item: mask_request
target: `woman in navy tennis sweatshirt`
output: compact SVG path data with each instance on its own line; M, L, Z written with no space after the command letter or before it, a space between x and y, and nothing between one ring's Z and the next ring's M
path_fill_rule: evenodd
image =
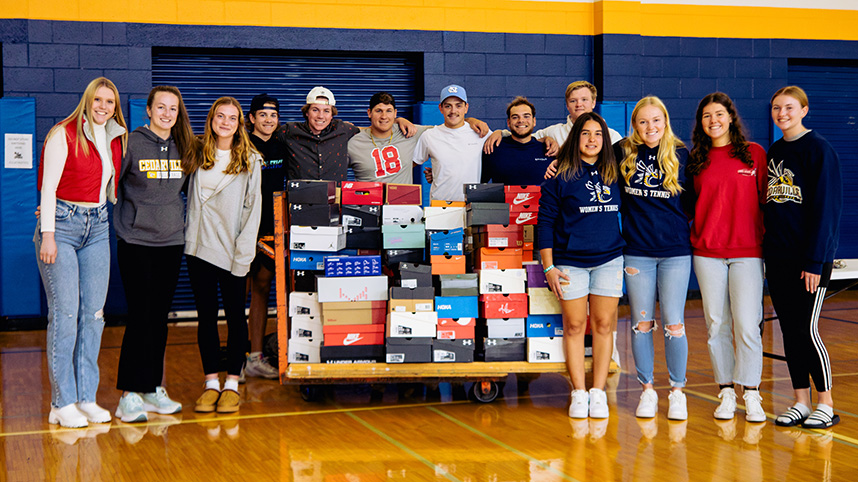
M537 228L540 252L549 287L561 302L567 367L573 387L568 416L577 418L607 418L609 413L605 388L613 344L612 326L617 310L618 300L622 295L622 249L624 245L619 226L620 197L617 186L618 169L608 138L608 129L603 119L596 113L587 113L578 117L567 140L558 154L558 174L543 184ZM585 389L584 337L588 316L588 302L591 326L593 354L593 386L588 393Z
M668 419L687 420L686 398L681 388L685 386L688 348L684 325L684 312L691 267L691 251L688 222L680 201L684 188L688 151L672 131L666 106L656 97L645 97L638 102L632 114L632 132L628 138L615 145L616 156L620 161L623 236L626 243L624 254L624 273L629 299L632 322L632 349L639 381L644 389L635 415L643 419L657 415L658 397L653 387L654 348L653 332L657 327L655 320L656 298L659 302L664 333L665 355L672 389L669 395Z
M763 246L767 279L772 302L781 326L785 353L797 403L775 419L778 425L791 426L801 423L805 428L826 428L839 423L839 416L833 413L832 378L829 357L818 330L819 316L831 273L834 256L837 249L843 197L839 157L830 144L819 134L804 128L802 121L808 112L808 100L804 91L795 85L777 90L771 101L771 117L783 134L783 138L775 142L768 151L768 187L764 212L765 232ZM818 393L817 409L811 414L810 377Z

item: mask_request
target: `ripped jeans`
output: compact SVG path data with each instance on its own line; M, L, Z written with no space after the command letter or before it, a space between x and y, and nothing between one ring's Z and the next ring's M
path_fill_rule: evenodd
M688 343L685 334L684 313L691 268L691 255L659 258L624 255L624 274L630 305L632 328L632 350L639 382L643 384L653 384L654 352L653 332L658 328L655 319L656 299L659 303L665 341L665 353L671 387L683 387L686 382L686 370L688 351ZM652 327L641 331L638 325L643 322L652 322Z
M94 208L86 208L57 200L55 238L57 249L56 262L45 265L39 258L42 235L38 222L34 239L37 260L46 295L48 310L47 345L46 349L51 389L51 405L58 408L77 402L95 402L99 379L98 359L104 322L103 313L108 287L110 260L107 205Z

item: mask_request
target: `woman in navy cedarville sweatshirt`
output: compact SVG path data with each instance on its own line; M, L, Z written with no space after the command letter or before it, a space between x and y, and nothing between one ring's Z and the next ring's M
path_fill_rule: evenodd
M829 356L818 330L819 316L832 271L832 266L839 239L839 224L843 201L840 161L832 146L819 134L803 127L803 119L809 111L807 94L798 86L789 86L776 91L771 102L771 117L783 134L783 138L775 142L768 151L768 186L764 211L765 231L763 246L767 281L772 302L781 326L785 353L797 403L776 418L776 424L787 427L801 423L804 428L826 428L839 423L839 416L833 413L832 378ZM818 393L817 409L811 413L810 377Z
M686 398L681 389L685 386L688 348L684 325L684 312L691 266L688 219L680 202L684 187L688 151L672 131L666 107L660 99L650 96L640 100L632 112L631 135L614 146L619 161L622 202L622 228L626 246L624 252L624 273L629 299L632 323L632 349L639 381L644 389L635 413L638 418L656 417L659 397L653 387L654 355L653 332L658 328L655 319L656 298L659 302L664 333L665 355L668 368L670 386L668 418L672 420L687 420Z
M558 174L543 184L537 228L540 252L549 287L561 302L567 367L573 387L569 415L574 418L607 418L609 413L605 388L613 344L612 325L617 313L618 300L622 295L622 250L624 245L619 225L620 196L617 187L618 169L608 137L608 129L603 119L596 113L587 113L578 117L567 140L558 154ZM593 386L588 393L585 389L584 336L588 318L588 302L593 346Z

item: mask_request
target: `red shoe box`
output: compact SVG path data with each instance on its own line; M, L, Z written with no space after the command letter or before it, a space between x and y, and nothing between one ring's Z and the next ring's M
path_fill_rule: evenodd
M342 183L341 194L341 203L352 205L380 205L384 204L384 199L383 194L384 184L380 182L354 182L350 181Z
M378 345L383 345L385 340L384 332L385 328L385 324L372 324L370 325L329 325L323 326L324 344L326 346Z
M480 296L480 317L488 319L525 318L528 316L528 298L527 294L519 293L514 294L484 294Z

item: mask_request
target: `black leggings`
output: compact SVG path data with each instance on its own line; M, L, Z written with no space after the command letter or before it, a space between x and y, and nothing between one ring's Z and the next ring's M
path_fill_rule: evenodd
M814 386L818 392L826 392L832 389L832 377L829 356L818 330L819 317L831 275L832 263L823 264L819 286L814 294L806 290L804 281L801 277L802 268L798 263L777 259L765 259L766 277L772 302L782 330L784 348L791 380L794 390L810 388L809 378L813 378Z
M128 314L118 365L117 389L130 392L151 393L161 384L168 329L168 316L178 279L183 249L183 245L155 247L131 244L119 239L117 246L118 263L126 297Z
M228 328L227 349L227 374L238 376L244 363L248 337L247 317L245 313L246 287L246 276L238 277L225 270L193 256L186 256L191 287L193 291L198 314L198 344L205 374L218 373L220 342L217 323L218 319L218 286L219 286Z

